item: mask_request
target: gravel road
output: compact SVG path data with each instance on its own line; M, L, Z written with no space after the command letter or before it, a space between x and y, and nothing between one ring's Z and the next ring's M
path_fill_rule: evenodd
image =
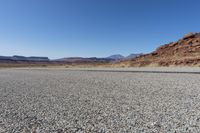
M142 72L138 73L124 72L94 71L75 70L63 69L0 69L0 133L65 133L97 133L95 132L104 133L200 133L200 74L181 73L148 73Z

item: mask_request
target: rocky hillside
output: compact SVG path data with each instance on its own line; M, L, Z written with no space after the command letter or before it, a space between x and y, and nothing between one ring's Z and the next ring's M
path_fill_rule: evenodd
M138 57L134 59L127 61L123 61L118 64L118 65L123 66L123 65L126 66L199 66L200 64L200 33L189 33L186 35L181 39L175 42L172 42L168 44L163 45L159 47L153 52L149 54L145 54Z

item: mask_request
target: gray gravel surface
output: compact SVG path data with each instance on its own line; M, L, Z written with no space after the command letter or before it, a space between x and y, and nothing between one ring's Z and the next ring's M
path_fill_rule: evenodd
M69 133L90 133L88 132L111 133L196 133L200 133L200 74L155 73L106 72L84 71L74 71L62 69L0 69L0 133L60 133L64 132Z

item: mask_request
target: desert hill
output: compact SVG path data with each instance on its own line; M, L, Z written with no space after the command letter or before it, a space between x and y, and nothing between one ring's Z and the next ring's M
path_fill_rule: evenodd
M117 65L122 66L140 66L138 67L145 66L199 66L200 64L200 33L188 33L181 39L175 42L172 42L168 44L163 45L159 47L154 51L151 53L142 55L138 57L131 60L126 61L122 61L117 64Z

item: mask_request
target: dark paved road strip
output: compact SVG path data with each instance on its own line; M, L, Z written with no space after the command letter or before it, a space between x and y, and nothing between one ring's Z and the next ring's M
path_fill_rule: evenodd
M177 74L200 74L200 72L195 72L181 71L142 71L138 70L140 71L132 70L79 70L67 69L70 71L75 71L90 72L112 72L116 73L114 72L121 73L162 73Z

